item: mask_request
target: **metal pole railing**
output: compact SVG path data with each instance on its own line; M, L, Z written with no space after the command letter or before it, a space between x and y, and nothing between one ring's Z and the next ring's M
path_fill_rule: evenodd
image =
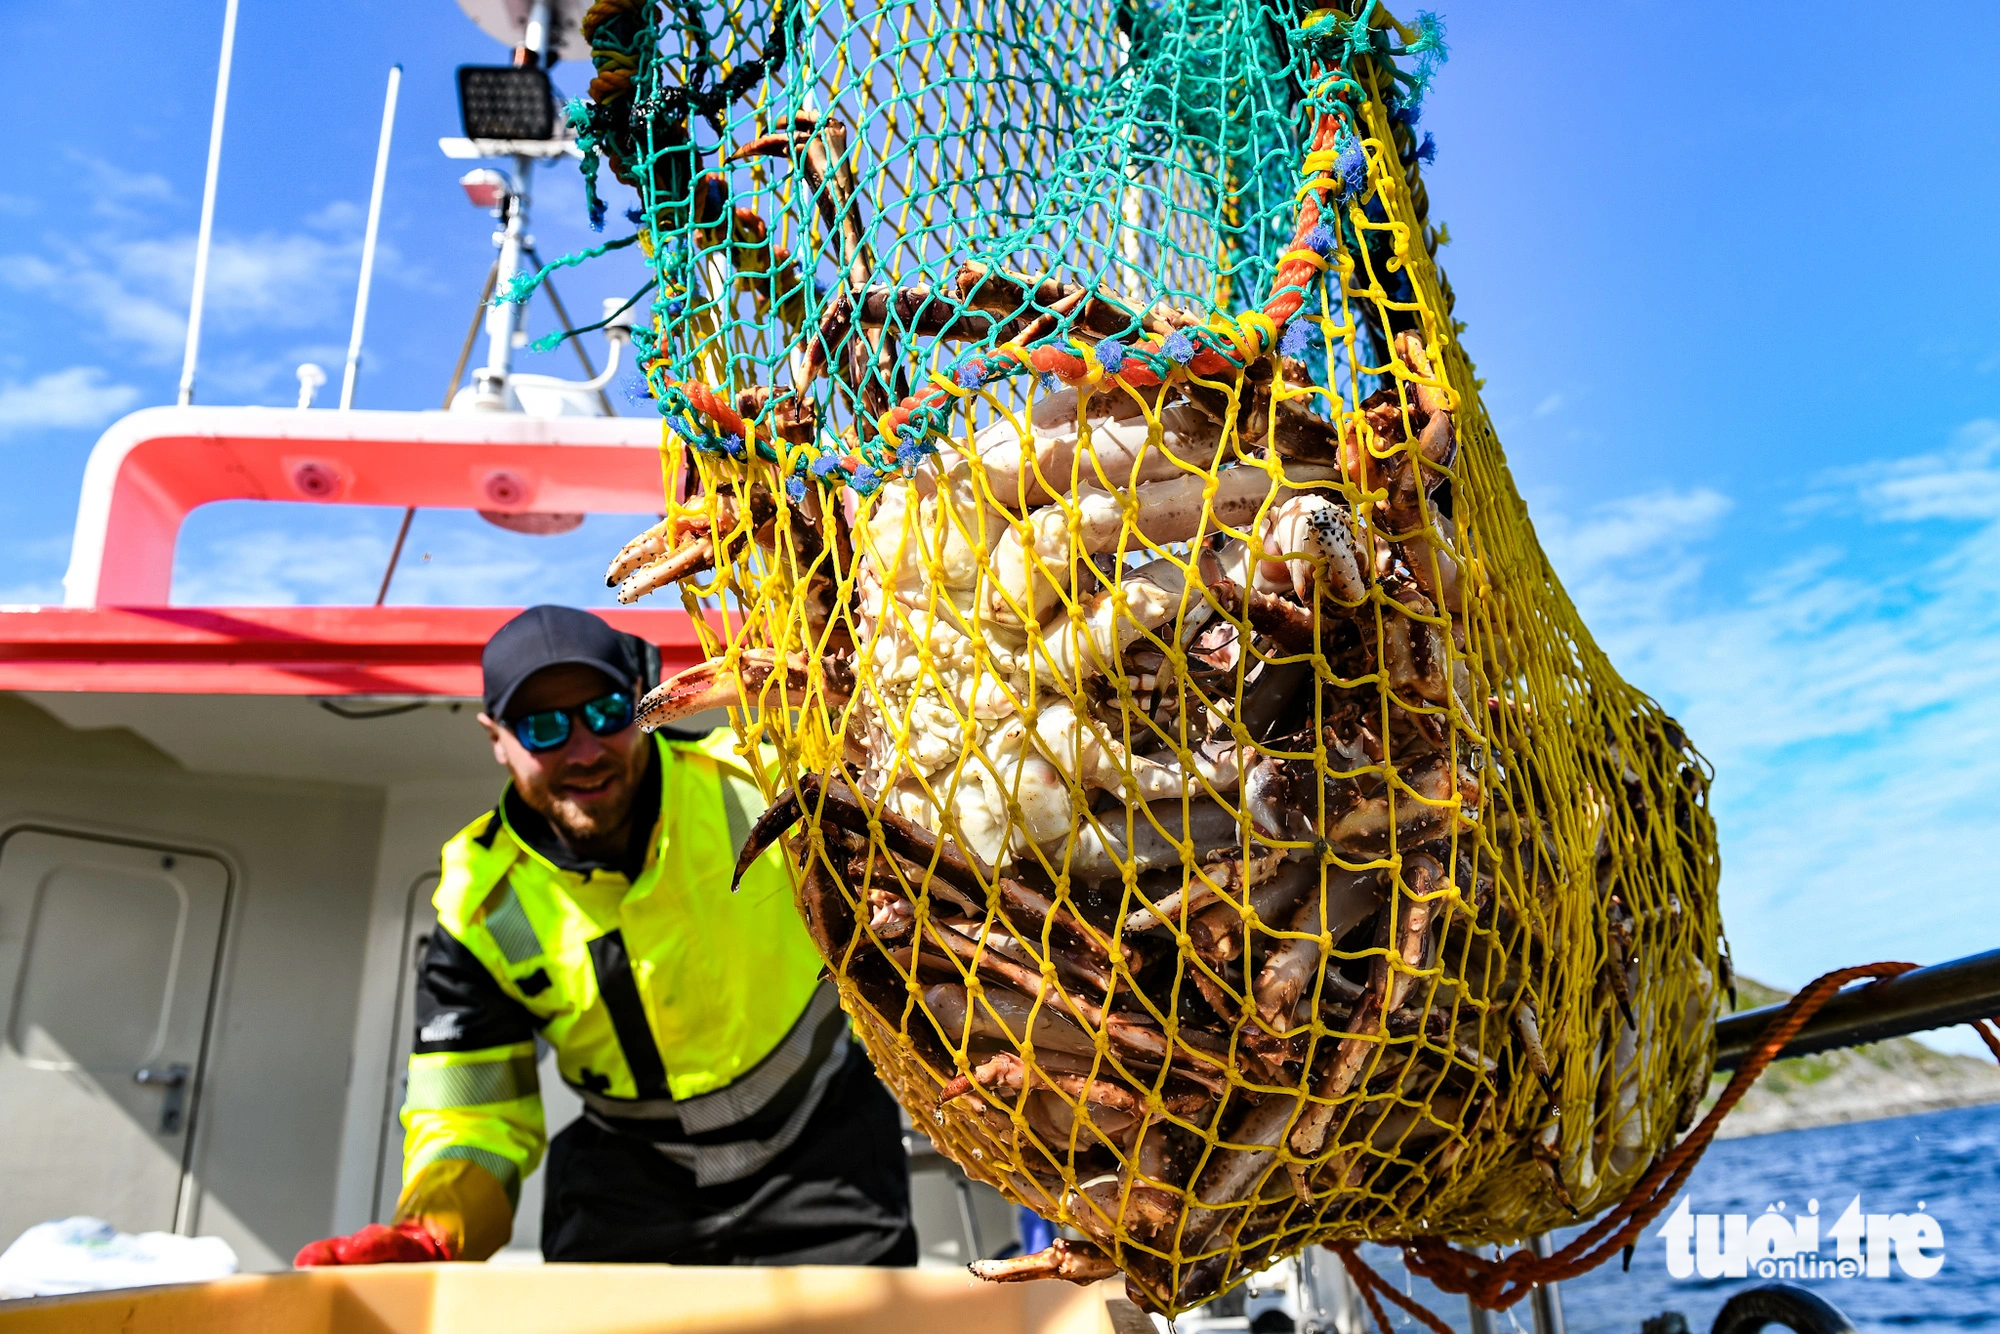
M2000 949L1988 952L1914 970L1891 979L1848 988L1829 1000L1778 1055L1784 1058L1858 1045L2000 1015ZM1745 1059L1757 1038L1783 1007L1773 1005L1731 1015L1717 1023L1717 1069L1733 1069Z
M1532 1324L1535 1334L1565 1334L1565 1322L1559 1288L1557 1282L1549 1281L1538 1284L1530 1294ZM1553 1252L1553 1242L1550 1234L1544 1233L1530 1238L1530 1247L1536 1256L1546 1260Z
M381 210L403 66L399 63L392 66L387 85L369 207L365 229L357 294L339 406L343 411L352 407L367 316Z
M239 0L227 0L211 127L211 132L197 242L189 320L177 401L182 407L192 404L205 300L205 292L221 151Z

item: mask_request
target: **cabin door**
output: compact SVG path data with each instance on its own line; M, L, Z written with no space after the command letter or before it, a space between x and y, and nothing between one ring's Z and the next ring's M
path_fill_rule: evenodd
M191 1222L193 1209L189 1146L198 1111L206 1032L230 885L228 867L200 854L23 828L0 836L0 1248L33 1224L80 1214L104 1218L123 1231L176 1230Z

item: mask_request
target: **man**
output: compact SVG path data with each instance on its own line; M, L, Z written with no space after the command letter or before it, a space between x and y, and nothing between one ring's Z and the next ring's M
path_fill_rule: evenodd
M849 1030L793 904L787 871L773 854L760 859L731 893L733 863L764 803L728 732L701 739L646 735L633 722L646 647L583 611L544 605L527 610L497 631L483 653L485 711L479 718L511 780L498 806L447 843L435 902L439 915L416 984L417 1042L409 1066L403 1187L394 1223L307 1245L297 1265L488 1258L510 1239L519 1184L541 1159L544 1137L534 1038L547 1040L586 1111L550 1145L541 1248L549 1261L913 1264L917 1255L898 1114Z

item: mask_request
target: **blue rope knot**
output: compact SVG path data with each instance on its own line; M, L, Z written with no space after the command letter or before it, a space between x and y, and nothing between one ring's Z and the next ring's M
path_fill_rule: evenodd
M1095 350L1098 362L1107 373L1115 374L1122 368L1127 356L1127 349L1115 339L1105 338L1097 344Z
M1336 160L1336 169L1341 181L1342 188L1340 197L1344 201L1365 191L1368 184L1368 164L1366 154L1359 140L1350 139Z
M1279 344L1279 350L1285 357L1300 358L1308 348L1310 340L1310 327L1306 319L1296 318L1288 324Z
M1178 364L1185 364L1195 356L1197 350L1193 340L1186 331L1177 329L1167 336L1162 342L1162 352L1169 359Z

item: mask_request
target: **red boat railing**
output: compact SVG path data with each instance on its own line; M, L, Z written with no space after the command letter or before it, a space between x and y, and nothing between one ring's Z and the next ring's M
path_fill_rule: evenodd
M175 544L186 516L200 505L227 499L527 512L657 512L661 502L660 423L656 418L536 418L511 414L310 410L249 407L146 408L115 423L96 444L86 469L62 607L0 607L0 689L329 695L368 694L477 696L478 654L487 637L515 608L365 607L198 608L169 606ZM699 657L693 626L684 612L650 609L605 611L610 622L659 644L666 673Z

